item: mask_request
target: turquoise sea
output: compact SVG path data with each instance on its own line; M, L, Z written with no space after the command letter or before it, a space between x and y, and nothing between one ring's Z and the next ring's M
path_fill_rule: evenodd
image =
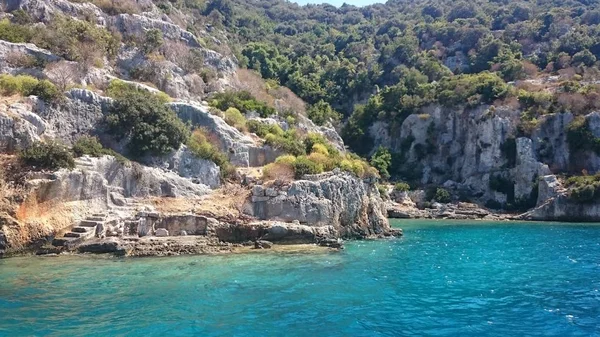
M321 253L256 253L236 255L138 259L73 257L29 257L0 260L0 336L479 336L600 336L600 226L589 225L396 221L395 225L405 228L405 237L400 239L349 242L345 251Z

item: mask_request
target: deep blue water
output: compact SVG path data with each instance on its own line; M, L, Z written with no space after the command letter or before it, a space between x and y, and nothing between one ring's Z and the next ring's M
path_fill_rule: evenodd
M600 336L600 226L547 224L478 224L422 222L398 222L406 231L403 239L356 242L347 243L347 249L338 253L269 253L217 256L135 259L61 257L5 259L0 261L0 336L384 336Z

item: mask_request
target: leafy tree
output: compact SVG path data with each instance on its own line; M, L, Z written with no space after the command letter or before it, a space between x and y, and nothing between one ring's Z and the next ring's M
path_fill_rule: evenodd
M144 90L130 89L118 96L106 117L108 131L115 136L117 140L127 139L130 153L135 156L154 155L162 155L177 148L188 139L189 131L185 124L175 114L158 96Z
M308 117L316 124L319 125L323 125L327 122L331 121L335 122L340 120L340 114L333 110L330 104L320 99L320 101L313 105L308 108L307 113Z
M372 166L376 168L381 176L386 179L389 179L390 175L389 171L392 161L392 156L388 150L380 146L376 152L373 155L370 162Z

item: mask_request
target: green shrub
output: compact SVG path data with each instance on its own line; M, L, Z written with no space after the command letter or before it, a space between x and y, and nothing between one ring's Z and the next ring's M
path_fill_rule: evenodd
M75 157L80 157L86 155L93 157L100 157L106 155L115 157L118 161L123 162L129 161L123 156L111 149L104 148L102 144L98 140L96 137L88 136L83 136L76 140L72 147L72 151Z
M51 82L47 80L40 80L37 84L32 90L31 94L39 97L45 101L55 101L61 98L62 94L58 88Z
M569 199L579 203L588 203L593 202L600 199L600 173L592 176L572 176L566 180L566 185L571 188L569 195Z
M315 145L318 144L324 146L330 156L335 156L339 155L339 152L323 135L315 133L308 133L303 141L305 148L306 153L311 153Z
M283 135L279 135L268 133L265 137L265 144L269 145L284 152L292 155L297 156L305 154L303 142L299 138L295 130L291 129L284 132Z
M314 144L310 152L313 153L317 153L322 154L328 156L330 155L328 150L326 146L322 144Z
M127 139L130 153L135 156L142 156L147 154L156 155L161 155L178 148L183 143L187 141L189 134L188 128L171 109L166 106L159 96L144 90L127 90L118 94L106 118L109 133L113 134L118 140Z
M408 183L404 182L399 182L395 184L394 189L395 191L400 192L406 192L410 191L410 186Z
M227 109L224 113L224 119L226 123L232 126L241 131L245 129L246 127L246 119L244 116L237 108L232 107Z
M236 172L236 168L229 161L227 155L223 153L215 146L208 141L208 138L203 130L197 129L192 134L187 144L190 151L195 155L200 158L212 161L221 168L221 177L225 179L233 177Z
M32 146L20 152L19 157L23 164L40 169L56 170L62 168L66 168L70 169L74 168L75 164L72 154L69 149L57 143L51 142L45 143L39 142L32 145Z
M296 159L296 157L292 155L285 155L278 157L275 161L275 163L279 164L288 165L292 165L295 163Z
M8 19L2 19L0 22L0 40L4 40L10 42L17 43L21 43L30 42L32 37L33 33L30 27L28 26L16 24L11 23Z
M121 80L115 79L110 82L109 85L105 91L105 94L110 97L116 99L123 97L129 94L129 93L139 91L148 93L155 96L162 104L167 103L171 101L171 98L165 93L161 91L156 92L152 92L142 87L138 87L135 85Z
M316 163L312 161L306 156L298 156L296 160L293 165L294 170L296 179L301 179L305 175L317 174L323 172L323 167Z
M376 152L372 155L370 164L377 169L379 173L383 178L388 179L390 178L389 169L392 161L392 157L390 153L387 149L380 146Z
M263 138L267 136L267 134L273 134L277 136L283 136L284 132L279 125L275 124L270 124L262 122L255 120L251 120L247 122L248 131L254 133L258 136Z
M481 103L492 103L494 100L505 97L509 92L508 87L504 80L494 73L484 72L476 74L468 74L448 77L444 77L439 83L439 88L438 101L447 106L455 106L467 103L471 107Z
M451 196L449 192L445 189L440 187L429 187L426 191L426 200L430 201L431 200L441 203L447 203L451 202Z
M8 95L19 94L26 96L34 95L39 97L45 101L55 101L61 98L62 94L54 84L47 80L39 80L33 77L26 75L19 75L15 76L7 74L2 74L0 77L0 90L3 95Z
M254 111L264 118L276 114L276 110L262 102L259 101L248 92L246 91L240 91L238 92L230 92L218 93L213 96L213 100L211 102L211 106L215 107L223 111L233 107L244 113L248 113Z
M150 29L145 32L144 40L141 47L142 51L146 54L149 54L158 50L164 43L162 31L155 29Z
M116 33L111 33L105 28L84 20L78 20L64 16L57 16L47 26L36 27L32 42L38 46L50 50L54 53L69 60L75 60L86 65L92 65L104 56L110 59L116 57L121 44L120 36Z
M385 185L379 184L377 184L377 187L378 191L382 198L386 200L390 198L389 197L388 191Z
M308 117L317 125L323 125L329 121L337 122L341 119L341 115L337 112L333 110L330 104L322 100L313 105L308 108L307 113Z

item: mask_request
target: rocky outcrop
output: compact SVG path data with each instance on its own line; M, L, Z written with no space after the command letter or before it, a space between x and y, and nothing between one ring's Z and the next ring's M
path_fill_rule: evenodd
M481 106L474 109L450 109L435 105L423 108L422 113L408 116L398 130L391 130L387 123L377 122L370 127L370 134L375 141L374 149L380 145L387 147L402 157L400 175L405 179L416 180L425 185L443 186L458 195L465 196L481 204L510 205L521 207L534 207L537 199L546 200L536 195L547 191L538 189L539 179L553 173L586 171L595 172L600 169L600 158L589 150L574 159L569 152L566 128L573 119L573 114L567 113L546 115L541 118L529 137L519 137L518 127L521 120L521 111L507 107L493 107ZM590 131L600 137L600 114L592 113L585 117Z
M570 200L566 194L562 194L547 200L542 204L534 209L520 216L520 218L524 220L548 221L589 222L596 222L600 221L600 203L581 203Z
M251 198L246 204L245 212L260 219L266 219L289 222L296 221L303 225L314 227L332 226L339 233L339 237L366 237L390 235L392 231L386 218L384 205L374 184L361 180L349 173L334 172L313 176L307 176L305 180L296 181L288 184L280 183L269 187L258 185L254 186Z
M25 10L34 20L46 23L48 23L58 15L64 15L72 17L79 17L96 18L96 22L101 25L105 24L104 13L96 6L88 2L73 2L66 0L6 0L6 11L13 11L19 9Z
M126 198L139 197L187 197L200 196L209 193L210 188L201 181L205 178L208 184L218 179L219 171L215 164L211 162L204 163L213 169L212 171L206 170L210 175L195 178L198 180L186 179L171 171L166 171L158 168L144 167L135 163L123 163L110 156L105 156L100 158L83 157L77 160L78 167L72 171L63 170L50 174L40 174L31 177L30 184L35 187L39 203L50 200L66 202L86 200L97 200L107 205L115 204L116 199L122 197Z
M184 122L188 122L195 127L203 128L211 134L215 136L219 143L221 150L228 154L232 164L242 167L255 166L262 166L274 161L280 152L275 150L268 146L263 146L259 144L233 127L229 125L221 118L210 113L208 106L195 103L174 102L169 105L178 115Z
M31 109L23 104L15 103L7 107L6 105L0 105L0 151L7 152L14 152L30 146L35 142L40 140L40 136L44 133L47 124L42 120L38 116L31 112Z
M28 56L43 62L54 62L60 60L59 57L54 55L49 51L38 47L33 44L25 43L12 43L4 40L0 40L0 69L3 73L8 72L15 66L10 63L15 60L10 58Z

